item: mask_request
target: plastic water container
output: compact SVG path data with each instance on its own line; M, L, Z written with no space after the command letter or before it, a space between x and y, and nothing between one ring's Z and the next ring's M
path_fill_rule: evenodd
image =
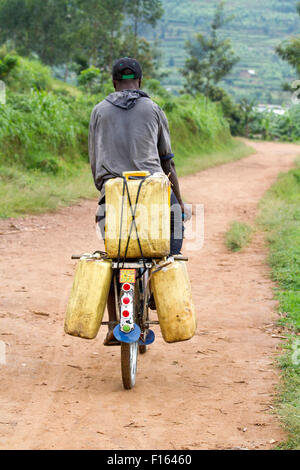
M152 268L151 289L154 295L158 317L163 337L167 343L171 343L189 340L194 336L196 329L196 320L195 309L192 301L191 288L185 261L171 261L169 265L166 261L162 261L160 265L167 265L157 272L157 267Z
M94 339L98 334L102 321L110 289L112 277L112 262L107 260L85 259L82 258L77 265L73 285L68 304L65 322L65 332L69 335L89 339Z
M166 175L162 173L158 173L150 176L149 173L135 172L128 172L123 174L127 181L132 208L134 210L138 193L139 194L135 217L137 230L134 225L131 230L131 237L126 256L126 258L141 258L141 252L138 241L139 239L144 257L149 258L155 257L159 258L168 255L170 251L170 182ZM115 178L108 181L105 186L106 208L105 239L105 245L108 256L113 259L117 258L119 253L124 258L128 238L133 219L128 196L126 189L124 194L124 180L121 178ZM148 176L142 184L140 178L144 176ZM121 243L119 247L119 239L121 239Z

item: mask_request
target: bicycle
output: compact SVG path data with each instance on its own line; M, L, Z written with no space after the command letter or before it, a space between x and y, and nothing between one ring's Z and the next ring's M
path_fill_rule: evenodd
M157 270L163 268L156 263L160 260L148 259L135 259L131 260L126 260L120 264L119 260L112 260L113 278L113 284L115 293L116 307L116 322L103 321L101 325L107 325L114 328L114 335L118 342L121 348L121 372L123 385L126 390L132 389L135 385L137 372L138 354L146 354L148 346L154 343L155 339L155 335L154 331L150 329L150 325L160 325L158 320L151 320L150 315L149 301L151 293L150 288L151 271L156 267ZM167 258L163 266L175 260L188 261L188 258L178 255ZM95 252L103 259L107 259L106 253L102 252ZM80 259L81 255L73 255L71 259Z

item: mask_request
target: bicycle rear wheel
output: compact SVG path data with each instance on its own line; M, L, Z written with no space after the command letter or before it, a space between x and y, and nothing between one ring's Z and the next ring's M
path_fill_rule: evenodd
M128 390L134 388L136 381L137 364L138 354L138 342L133 343L121 343L121 364L122 376L123 384L124 388Z

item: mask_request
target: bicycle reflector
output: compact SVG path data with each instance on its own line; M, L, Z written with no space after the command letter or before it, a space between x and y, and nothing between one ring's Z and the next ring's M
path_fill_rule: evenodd
M123 297L122 301L124 305L129 305L130 302L130 298L128 297Z
M122 289L126 292L129 292L132 288L132 287L129 283L125 283L122 288L124 288Z
M129 282L125 282L121 287L122 291L121 292L121 311L120 326L120 330L124 333L130 333L134 329L133 306L134 308L133 301L133 292L134 286Z

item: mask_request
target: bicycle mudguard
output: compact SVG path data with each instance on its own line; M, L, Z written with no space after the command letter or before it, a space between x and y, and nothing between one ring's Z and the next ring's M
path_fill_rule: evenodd
M141 345L143 346L152 344L155 340L155 335L154 331L150 330L148 330L147 336L145 341L144 341L141 339L139 339L139 345Z
M117 340L124 343L134 343L138 341L140 337L141 333L140 327L136 324L134 324L134 329L129 333L125 333L121 331L120 326L121 325L117 325L114 329L114 335Z

